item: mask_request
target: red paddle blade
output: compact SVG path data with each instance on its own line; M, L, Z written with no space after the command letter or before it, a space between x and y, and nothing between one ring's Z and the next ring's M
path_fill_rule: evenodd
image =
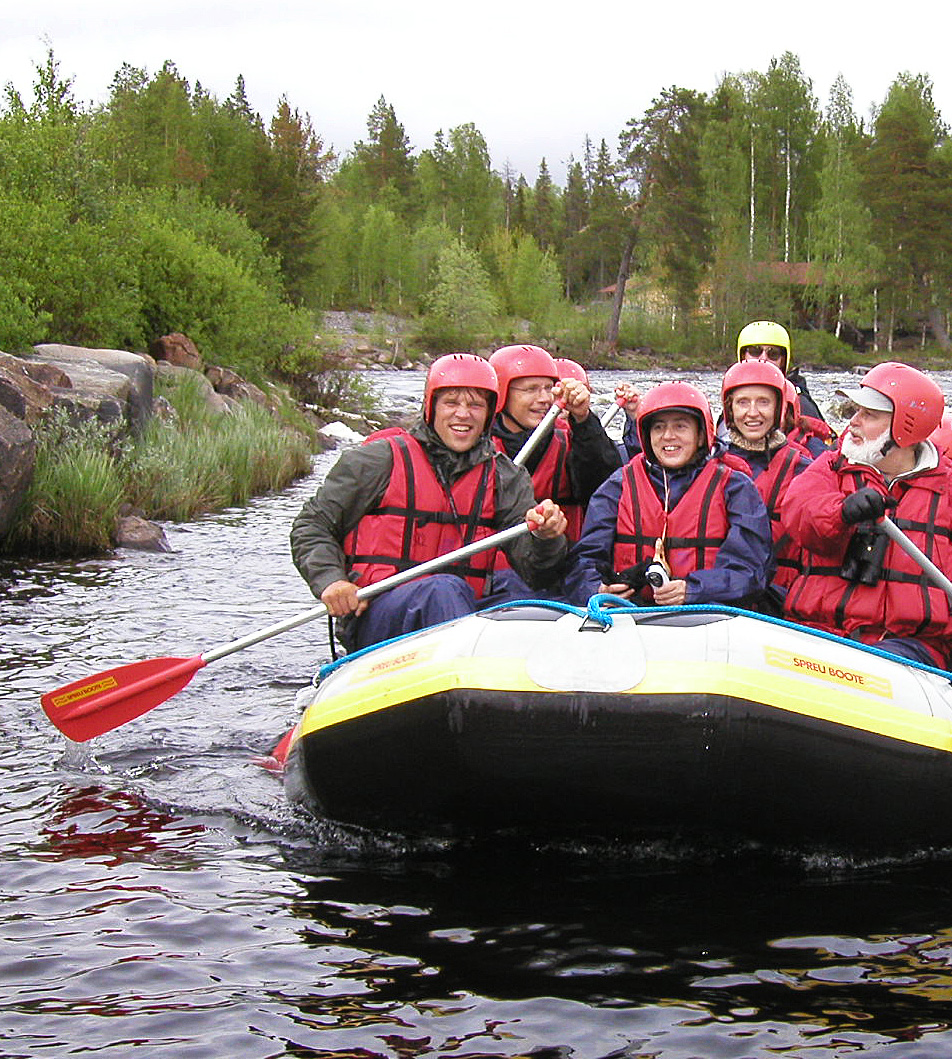
M84 678L45 694L41 698L42 705L51 722L66 736L75 741L82 742L118 727L166 701L186 685L197 670L206 664L201 655L190 659L168 658L151 659L126 665Z
M272 772L279 773L283 771L290 745L295 729L291 728L280 740L270 755L253 758L252 762Z

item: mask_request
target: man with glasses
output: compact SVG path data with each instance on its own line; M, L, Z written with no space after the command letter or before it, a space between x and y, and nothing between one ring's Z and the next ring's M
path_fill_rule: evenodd
M556 399L568 414L567 419L557 419L552 431L531 451L524 464L532 477L536 498L550 498L560 506L568 521L568 537L573 541L579 535L587 503L593 493L621 463L618 451L599 420L590 410L590 393L587 386L577 378L560 378L559 369L553 357L543 348L531 345L513 345L498 349L489 358L499 381L499 408L492 425L492 438L498 449L514 459Z

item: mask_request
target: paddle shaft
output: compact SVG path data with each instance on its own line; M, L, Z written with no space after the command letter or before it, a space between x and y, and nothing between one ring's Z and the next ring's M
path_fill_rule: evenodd
M547 432L562 409L558 401L554 401L544 417L532 432L514 458L513 463L517 465L523 465L542 438Z
M530 528L527 523L521 523L390 576L378 582L358 589L357 594L358 599L368 599L439 569L494 547L498 547L528 532ZM328 610L323 603L314 608L202 654L202 658L206 664L316 619L326 614Z
M328 609L322 604L315 608L196 656L186 659L170 657L150 659L128 664L78 680L41 696L42 705L52 723L71 740L83 741L105 733L139 716L170 698L185 686L199 669L213 661L325 615ZM530 531L529 524L520 523L357 590L358 599L366 599L493 547L498 547Z
M878 526L920 566L928 577L952 599L952 582L909 538L888 516L884 516Z
M619 411L622 409L623 405L617 402L608 408L603 414L600 421L603 428L607 428L614 419Z

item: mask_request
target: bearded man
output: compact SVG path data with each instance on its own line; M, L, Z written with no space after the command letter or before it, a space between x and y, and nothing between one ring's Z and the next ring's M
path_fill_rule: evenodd
M941 420L945 399L938 385L921 372L901 363L887 362L870 369L856 389L837 391L857 406L837 450L821 455L789 485L781 507L782 526L801 548L802 570L786 594L785 615L797 621L848 637L927 664L948 668L951 630L950 601L944 591L929 584L916 562L876 527L888 509L894 522L941 569L952 569L952 465L928 438Z

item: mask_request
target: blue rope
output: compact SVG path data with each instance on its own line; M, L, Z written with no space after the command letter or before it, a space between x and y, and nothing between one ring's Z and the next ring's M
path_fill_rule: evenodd
M656 606L644 607L610 594L595 594L588 601L588 611L593 620L610 627L612 623L612 616L605 604L609 604L615 612L644 616L665 613L713 613L748 617L761 622L803 633L885 659L940 676L952 682L952 672L947 671L876 647L822 630L804 626L786 619L721 604L695 604L675 606Z
M604 593L591 596L586 607L581 608L555 600L515 600L498 604L475 613L485 614L514 607L531 607L555 610L591 620L606 628L613 627L615 614L625 614L642 617L664 614L713 613L728 616L743 616L825 640L936 675L952 681L951 672L822 630L807 627L785 619L722 604L691 604L676 606L654 606L644 607L615 595ZM322 680L343 665L379 648L400 642L422 630L415 630L366 647L321 666L316 679ZM459 620L452 620L428 627L428 631Z

